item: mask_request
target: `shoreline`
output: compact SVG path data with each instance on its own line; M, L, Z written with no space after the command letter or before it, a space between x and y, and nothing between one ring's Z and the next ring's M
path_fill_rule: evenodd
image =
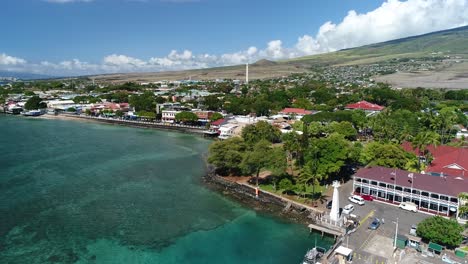
M52 120L67 120L89 122L104 124L116 125L130 127L140 128L144 128L174 132L189 134L200 136L208 138L205 133L207 129L203 127L198 127L182 125L172 125L161 123L138 121L126 120L110 119L84 116L80 115L73 115L65 114L51 115L45 114L40 116L35 117L33 118L38 118Z
M320 216L320 210L310 210L307 206L280 198L264 191L260 190L257 198L255 195L255 187L249 185L241 184L226 179L221 176L216 175L211 165L207 164L205 158L205 163L207 166L207 173L202 179L202 184L209 189L221 194L255 211L268 214L290 222L302 225L306 227L310 224L316 222L316 217Z

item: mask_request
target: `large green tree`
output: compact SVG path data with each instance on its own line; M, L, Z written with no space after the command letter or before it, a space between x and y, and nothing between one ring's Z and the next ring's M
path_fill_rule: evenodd
M217 141L211 144L209 148L209 153L208 162L216 167L217 172L222 175L227 175L231 174L238 175L241 170L240 166L243 160L245 149L246 151L246 145L241 137L234 137L221 141Z
M463 230L463 226L459 225L457 221L450 219L451 220L438 216L433 216L435 217L428 218L419 223L417 229L417 235L421 237L425 240L444 245L448 247L453 248L459 245L462 241L463 237L461 233Z
M24 106L26 110L31 110L47 108L47 104L45 104L39 96L34 96L30 98L29 98L27 102L26 102Z
M178 121L186 123L193 123L197 121L198 121L198 117L195 113L186 111L182 111L184 112L177 113L175 116L175 120Z
M277 128L265 121L260 121L255 124L249 125L243 128L242 132L242 136L246 142L252 146L262 140L266 140L273 143L279 142L281 135L281 131Z
M215 121L223 118L223 115L220 113L216 112L210 117L210 121Z
M155 101L155 97L153 93L148 91L140 95L133 95L129 97L129 103L134 107L136 111L142 111L140 110L151 112L155 111L156 104Z
M269 163L270 154L272 149L272 144L268 141L264 139L256 143L251 151L249 151L245 154L241 164L241 166L246 174L251 174L255 175L256 179L256 184L258 187L258 180L261 169L268 167Z
M393 143L388 143L373 142L366 144L361 154L360 161L364 164L375 166L381 166L385 167L394 168L406 169L414 171L413 165L417 163L416 161L416 157L414 154L406 152L401 146Z
M357 131L356 130L353 126L351 122L345 121L341 121L343 122L331 122L328 126L328 128L329 132L333 133L334 132L343 135L346 139L351 140L355 140L357 135Z

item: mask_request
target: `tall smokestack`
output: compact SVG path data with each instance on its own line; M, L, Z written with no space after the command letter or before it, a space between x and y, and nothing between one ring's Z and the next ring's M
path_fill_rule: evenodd
M247 62L246 67L246 84L248 84L249 80L249 65Z

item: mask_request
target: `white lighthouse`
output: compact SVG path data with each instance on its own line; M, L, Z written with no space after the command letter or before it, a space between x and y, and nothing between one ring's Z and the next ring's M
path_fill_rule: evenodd
M340 185L339 181L334 181L332 185L334 188L332 200L332 205L330 213L330 219L333 221L337 222L339 219L339 193L338 189L340 186Z

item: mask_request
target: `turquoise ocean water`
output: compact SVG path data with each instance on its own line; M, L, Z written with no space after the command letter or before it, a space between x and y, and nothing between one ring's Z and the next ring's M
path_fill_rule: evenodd
M316 243L325 247L332 243L330 239L323 240L317 235L310 235L305 227L282 221L271 216L259 214L203 187L200 180L204 173L202 155L206 153L210 141L184 134L81 122L37 119L0 115L0 263L251 263L299 263L307 249Z

